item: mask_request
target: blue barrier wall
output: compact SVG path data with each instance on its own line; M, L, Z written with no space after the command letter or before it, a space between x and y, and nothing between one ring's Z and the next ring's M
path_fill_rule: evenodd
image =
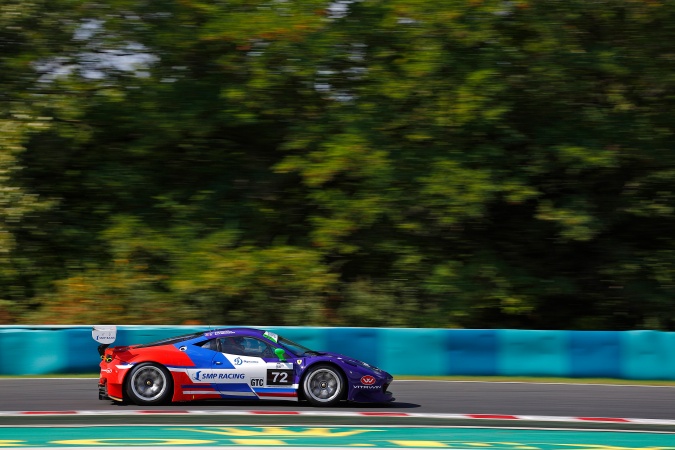
M449 375L475 375L479 376L483 375L488 376L498 373L498 362L497 358L498 348L498 330L465 330L447 330L445 335L447 350L445 361L446 361L446 367L445 372Z
M621 332L584 331L569 333L570 377L589 377L622 378L623 374L621 367L622 355Z
M675 379L675 333L665 333L645 330L628 332L621 336L621 346L622 350L621 371L625 378L634 379Z
M586 331L425 329L375 328L268 327L268 329L315 350L333 351L360 359L397 375L447 375L530 376L675 380L675 333L652 331L632 331L620 332ZM91 326L50 327L46 326L0 326L0 375L75 373L97 373L99 361L96 342L91 338ZM118 335L114 345L145 343L172 336L205 330L207 327L181 326L118 326Z
M501 374L509 376L521 375L544 376L554 377L569 375L569 353L567 352L569 337L568 333L557 331L531 330L499 330L500 345L498 349L498 370Z

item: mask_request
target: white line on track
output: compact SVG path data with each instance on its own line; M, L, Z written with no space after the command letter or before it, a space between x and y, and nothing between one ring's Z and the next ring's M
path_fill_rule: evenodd
M182 410L129 410L121 411L99 410L64 411L8 411L0 412L0 417L24 417L91 416L177 416L274 416L282 420L284 416L289 417L307 416L328 418L332 417L373 418L400 418L404 421L408 418L439 419L451 421L456 420L477 420L475 421L494 420L516 423L524 421L582 423L600 423L629 425L660 425L675 426L675 420L658 419L596 417L539 416L525 415L481 414L406 413L368 412L348 412L290 411L253 410L247 411L209 410Z

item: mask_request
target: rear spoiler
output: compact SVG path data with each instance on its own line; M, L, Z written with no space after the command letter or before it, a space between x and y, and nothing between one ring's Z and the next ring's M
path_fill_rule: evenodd
M99 355L103 356L105 350L109 345L115 341L117 332L117 327L113 325L95 325L92 329L92 338L101 344L98 347L98 351Z

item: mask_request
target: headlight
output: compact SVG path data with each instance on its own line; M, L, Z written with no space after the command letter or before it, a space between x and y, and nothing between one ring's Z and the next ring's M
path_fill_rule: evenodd
M381 372L381 369L378 368L362 361L354 360L346 360L345 362L349 363L349 364L366 368L372 370L376 372Z

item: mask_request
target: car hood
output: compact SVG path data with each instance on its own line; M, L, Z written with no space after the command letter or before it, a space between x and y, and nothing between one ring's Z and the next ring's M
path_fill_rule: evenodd
M344 364L358 368L364 371L370 372L381 377L388 378L392 376L385 371L375 366L365 362L346 355L332 352L316 352L317 355L306 356L306 358L314 359L329 360L340 364Z

